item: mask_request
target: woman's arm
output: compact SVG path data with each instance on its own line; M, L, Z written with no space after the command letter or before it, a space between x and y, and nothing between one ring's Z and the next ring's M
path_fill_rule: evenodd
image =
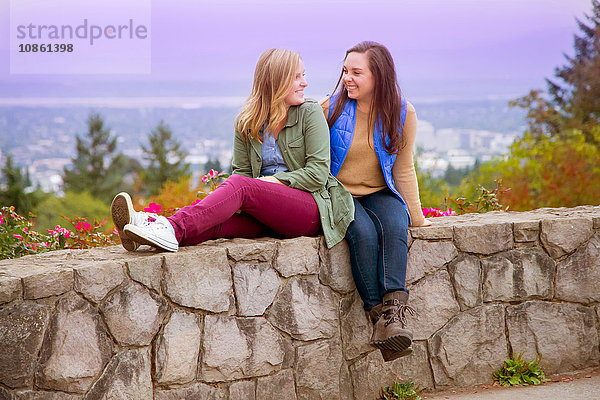
M253 177L252 172L250 160L248 154L249 138L243 140L240 133L236 130L234 136L234 142L232 162L232 174L236 174L245 176L249 177Z
M419 195L418 183L413 159L414 153L414 145L416 136L417 120L416 112L411 103L407 103L407 114L403 130L403 134L405 138L405 145L400 151L392 168L392 172L396 189L399 191L406 203L410 214L412 226L419 226L428 225L431 223L425 220L422 211Z
M312 192L322 189L325 185L329 174L330 164L329 131L322 109L317 103L309 103L306 108L304 118L304 132L305 160L304 167L293 171L277 173L273 176L283 183L291 187L307 191ZM290 154L288 147L288 154Z

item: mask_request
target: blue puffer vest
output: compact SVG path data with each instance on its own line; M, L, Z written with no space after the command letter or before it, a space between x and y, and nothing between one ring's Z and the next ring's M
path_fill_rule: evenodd
M357 104L355 100L351 99L346 102L340 115L335 123L330 130L331 162L331 171L332 175L337 176L346 157L353 140L356 115ZM403 205L409 217L409 225L410 223L410 214L403 198L395 187L392 174L392 167L396 159L396 154L391 155L386 152L380 138L382 137L379 124L376 124L373 134L374 149L384 175L385 181L390 190L396 195ZM401 120L402 126L404 126L407 110L407 102L403 97L401 100ZM328 119L332 115L337 99L337 95L333 95L329 101L329 112ZM390 141L386 136L386 142Z

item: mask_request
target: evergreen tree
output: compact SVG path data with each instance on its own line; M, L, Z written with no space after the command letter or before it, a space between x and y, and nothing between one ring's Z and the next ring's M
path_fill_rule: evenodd
M576 20L582 34L574 36L574 56L570 57L565 54L567 64L556 68L554 74L557 80L546 79L548 86L548 96L543 96L541 91L533 90L527 95L510 104L526 108L528 112L529 132L535 137L546 134L563 137L565 132L570 129L580 129L584 134L587 142L594 143L595 139L591 132L594 126L600 125L600 0L592 0L592 14L584 16L588 23Z
M88 134L83 138L76 136L77 143L76 147L77 153L76 157L72 159L73 169L64 168L64 190L79 193L86 191L95 197L109 203L117 191L127 189L123 182L123 176L130 170L128 159L121 153L116 154L117 138L111 136L110 130L105 127L102 117L98 114L90 114L88 121Z
M190 175L190 168L189 163L184 162L187 152L181 148L181 144L172 137L172 130L162 120L157 127L148 135L149 143L149 147L142 145L142 149L146 153L143 158L150 163L148 167L143 170L141 174L143 186L147 192L153 195L157 194L164 183L168 181L176 182L182 177Z
M204 173L208 173L211 169L213 169L217 171L221 171L222 167L220 162L218 158L213 159L209 158L203 167Z
M8 154L4 165L1 171L3 188L0 191L0 206L14 206L17 213L27 216L29 212L33 211L36 206L42 199L42 194L39 190L33 191L29 190L31 185L28 172L25 177L20 168L14 165L12 156Z

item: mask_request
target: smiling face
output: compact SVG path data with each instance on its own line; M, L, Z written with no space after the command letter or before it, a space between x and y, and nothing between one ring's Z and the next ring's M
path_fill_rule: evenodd
M284 100L286 107L303 104L305 100L304 95L304 88L308 86L308 85L304 77L304 68L302 60L299 60L298 66L296 72L290 91L287 95Z
M369 58L367 53L350 52L347 56L344 62L343 71L343 80L344 86L348 93L348 97L356 100L360 103L369 104L372 98L375 82L373 75L369 67Z

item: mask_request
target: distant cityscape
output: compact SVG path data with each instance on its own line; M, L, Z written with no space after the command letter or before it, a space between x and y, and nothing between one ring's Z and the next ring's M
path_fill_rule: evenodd
M147 143L147 136L162 120L172 128L174 136L189 153L187 159L197 180L206 161L218 159L223 168L229 168L232 153L233 121L244 99L237 97L218 98L141 98L119 99L19 99L0 101L0 162L4 165L6 152L12 154L15 164L27 170L34 188L38 186L44 191L61 194L63 167L69 167L75 154L76 135L83 137L87 132L87 119L91 112L98 113L104 118L105 124L118 139L118 150L144 164L141 144ZM506 99L442 102L413 101L419 120L416 144L419 168L431 172L434 177L442 176L450 165L456 169L470 167L478 160L483 162L506 153L509 146L526 130L523 110L508 108Z

